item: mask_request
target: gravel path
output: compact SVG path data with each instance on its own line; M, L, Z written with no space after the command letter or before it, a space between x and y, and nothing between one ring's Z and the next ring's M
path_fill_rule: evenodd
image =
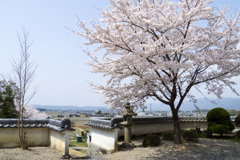
M62 154L56 150L52 148L48 147L30 147L30 149L28 150L23 150L20 148L1 149L0 150L0 160L58 160L62 158Z
M230 140L210 139L200 139L199 143L190 142L186 142L180 145L177 145L172 142L162 141L160 146L152 148L149 147L147 148L142 147L141 140L135 140L134 143L137 147L130 150L122 149L112 154L102 155L97 157L93 157L93 159L102 160L195 160L193 159L200 160L240 160L240 143L234 142Z
M101 160L240 160L240 143L234 142L230 140L210 139L200 139L199 143L190 142L186 142L180 145L177 145L172 142L166 141L162 141L160 146L156 147L152 147L144 148L141 144L142 140L138 139L133 141L136 146L135 148L129 149L120 148L116 153L94 156L90 158L84 158L84 159ZM56 150L49 147L31 147L30 150L23 150L20 148L4 149L0 149L0 160L58 160L62 159L62 154ZM83 159L79 157L78 159ZM77 159L76 157L73 159Z

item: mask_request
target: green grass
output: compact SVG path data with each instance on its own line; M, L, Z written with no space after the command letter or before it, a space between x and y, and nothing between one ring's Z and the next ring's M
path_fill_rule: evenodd
M88 131L88 129L86 129L79 127L72 127L76 130L70 134L69 141L70 139L69 144L69 146L72 147L85 147L89 146L87 145L85 137L82 137L83 142L77 142L76 139L77 139L76 134L79 134L77 135L82 136L82 132L84 132L86 135L86 131Z
M88 147L88 146L85 139L83 139L83 142L77 142L76 139L74 140L70 140L69 142L69 146L72 147Z
M236 136L233 138L234 143L235 142L240 142L240 138Z

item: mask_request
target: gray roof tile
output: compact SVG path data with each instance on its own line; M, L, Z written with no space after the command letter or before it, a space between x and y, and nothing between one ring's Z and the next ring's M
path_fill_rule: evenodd
M40 127L44 128L48 128L61 132L67 130L74 131L73 127L72 129L71 126L70 121L69 119L65 119L61 121L57 120L49 119L40 119L36 120L24 119L23 122L23 127L26 128L40 128ZM17 128L18 126L18 119L0 119L0 128ZM20 125L21 127L21 124Z
M120 123L123 122L123 118L119 117L115 117L111 119L110 118L98 117L94 117L85 124L86 125L93 127L107 129L111 130L112 129L117 128L115 127L120 127ZM133 117L132 121L133 121L134 124L138 124L161 123L169 123L173 122L173 121L172 117ZM180 118L180 122L205 122L207 121L206 118L190 118L186 117L188 118Z

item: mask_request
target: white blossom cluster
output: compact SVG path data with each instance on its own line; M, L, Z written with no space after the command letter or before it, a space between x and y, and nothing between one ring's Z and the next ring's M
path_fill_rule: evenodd
M47 118L47 114L43 112L41 112L35 108L32 107L28 105L29 106L24 107L25 111L24 113L24 117L28 119L45 119Z
M24 107L24 111L23 115L24 119L46 119L48 117L46 113L45 112L41 112L37 109L32 107L29 105L28 105ZM16 110L19 111L19 107L17 103L15 103L16 107Z
M84 37L88 40L85 44L91 46L97 44L98 48L93 52L86 50L85 51L93 60L88 64L92 66L94 73L100 73L109 78L106 85L92 85L96 90L103 95L104 102L114 109L121 109L127 101L136 106L141 106L150 97L170 106L173 109L178 110L186 97L194 100L194 96L189 93L192 87L198 87L204 85L206 90L220 98L224 88L229 87L233 92L237 93L234 89L234 82L229 79L235 76L239 76L240 72L240 51L237 47L240 39L240 18L238 14L227 19L227 9L222 10L210 7L211 0L110 0L110 5L107 9L101 12L103 18L95 22L91 22L92 26L88 27L84 22L79 22L79 30L72 30L76 33ZM101 59L99 58L100 50L105 51Z

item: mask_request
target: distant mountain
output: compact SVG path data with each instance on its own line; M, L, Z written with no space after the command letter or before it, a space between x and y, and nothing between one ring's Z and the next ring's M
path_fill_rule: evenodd
M196 104L199 109L210 109L218 107L221 107L229 110L230 109L240 110L240 98L229 98L217 99L211 98L207 100L205 99L198 99ZM108 111L108 107L106 106L83 106L85 107L74 106L68 105L70 106L58 106L44 105L40 105L34 104L36 105L31 105L35 108L38 108L50 110L95 110ZM149 110L156 111L170 111L169 105L168 107L167 105L160 103L147 103L147 109L144 110L147 111L151 111ZM196 110L193 103L188 101L184 101L180 109L180 110L185 111ZM212 103L211 101L215 101L217 103ZM151 108L150 106L151 104Z
M224 98L220 99L214 98L209 98L208 100L204 99L197 99L197 101L196 106L200 109L210 109L218 107L221 107L229 110L230 109L240 110L240 98ZM161 103L151 103L151 110L150 107L150 103L148 103L147 106L147 111L151 111L149 110L156 111L170 111L170 110L169 106ZM196 109L193 103L188 101L184 101L180 109L181 110L185 111L196 110ZM215 103L211 103L214 101L215 101Z
M35 105L31 105L35 108L43 109L52 110L99 110L103 111L108 109L107 108L106 106L83 106L85 107L74 106L68 105L70 106L59 106L47 105L43 105L33 104Z

